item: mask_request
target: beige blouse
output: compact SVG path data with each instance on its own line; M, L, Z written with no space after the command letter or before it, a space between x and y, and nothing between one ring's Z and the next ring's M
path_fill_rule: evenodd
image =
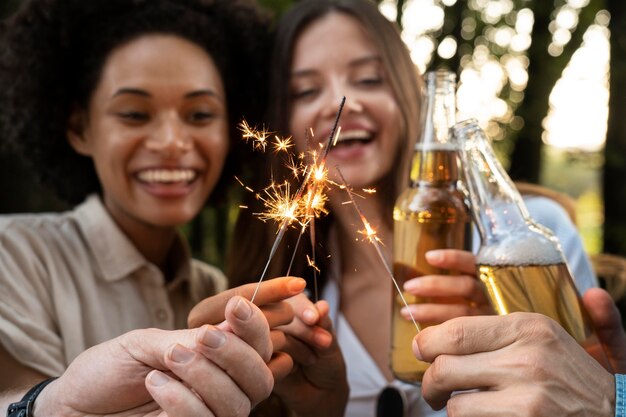
M105 209L99 197L93 195L73 211L59 214L17 215L0 217L0 343L18 361L42 373L53 376L60 375L74 358L87 348L135 329L154 327L165 329L186 328L187 314L195 303L226 288L226 279L218 269L196 260L191 260L189 250L181 235L177 239L174 254L176 269L175 280L166 284L160 270L144 258L120 230Z

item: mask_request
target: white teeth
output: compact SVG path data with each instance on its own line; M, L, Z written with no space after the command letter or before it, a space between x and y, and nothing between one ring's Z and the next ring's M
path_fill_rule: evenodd
M194 170L186 169L150 169L141 171L136 175L141 181L149 183L167 183L190 182L196 177L196 173Z
M369 140L371 137L371 133L367 130L358 129L360 130L354 130L342 131L339 135L337 141L338 142L350 140Z

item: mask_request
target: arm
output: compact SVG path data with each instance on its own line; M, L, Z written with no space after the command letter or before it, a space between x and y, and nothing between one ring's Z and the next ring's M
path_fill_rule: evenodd
M438 326L429 327L416 336L413 348L417 357L432 363L424 377L422 388L424 398L436 410L447 405L449 413L456 416L486 416L519 415L539 417L545 416L580 415L591 417L613 417L615 408L615 378L589 356L557 323L542 315L531 313L514 313L506 316L486 316L457 318ZM475 390L470 392L458 393L452 396L452 391Z
M9 404L20 400L30 387L43 380L47 377L39 372L25 366L17 361L0 345L0 367L3 375L11 376L11 383L3 378L0 381L0 415L5 416Z

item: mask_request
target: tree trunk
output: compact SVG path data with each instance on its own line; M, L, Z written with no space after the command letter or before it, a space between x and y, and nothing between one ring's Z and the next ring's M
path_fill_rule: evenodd
M603 185L605 208L604 237L603 242L605 252L626 256L626 191L626 139L626 13L626 4L621 0L608 1L608 6L611 16L609 27L611 34L611 56L609 109L608 128L605 152L605 162L603 176Z

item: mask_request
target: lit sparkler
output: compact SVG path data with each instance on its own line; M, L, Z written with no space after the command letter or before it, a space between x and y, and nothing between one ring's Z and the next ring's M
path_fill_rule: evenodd
M380 259L384 266L409 314L412 321L418 333L421 330L414 318L406 300L394 276L391 268L387 260L384 255L380 246L382 242L376 233L376 231L365 217L354 199L353 193L346 181L339 167L336 167L338 173L342 181L342 186L346 191L349 197L351 203L355 209L365 229L359 231L360 234L364 235L367 240L372 243Z
M307 225L313 223L316 216L327 212L324 206L326 199L324 192L326 187L325 182L327 178L326 167L326 159L331 148L336 141L338 133L338 122L345 103L345 97L343 97L338 110L334 124L323 152L323 156L317 165L317 153L313 154L313 163L304 169L304 179L298 191L292 196L289 192L288 183L278 186L273 183L264 190L265 196L260 196L264 203L267 210L263 213L255 213L262 220L274 220L280 223L278 231L265 266L251 300L253 302L270 264L283 237L288 226L297 221L301 224L303 234ZM252 128L244 121L240 125L245 140L252 140L256 149L265 149L269 134L265 131L258 131ZM315 291L317 299L317 285L315 259L315 246L314 225L310 228L313 252L313 258L309 260L309 264L314 268L315 280ZM289 149L276 136L277 141L276 149L284 150ZM297 244L293 251L297 250ZM305 189L306 193L303 199Z

